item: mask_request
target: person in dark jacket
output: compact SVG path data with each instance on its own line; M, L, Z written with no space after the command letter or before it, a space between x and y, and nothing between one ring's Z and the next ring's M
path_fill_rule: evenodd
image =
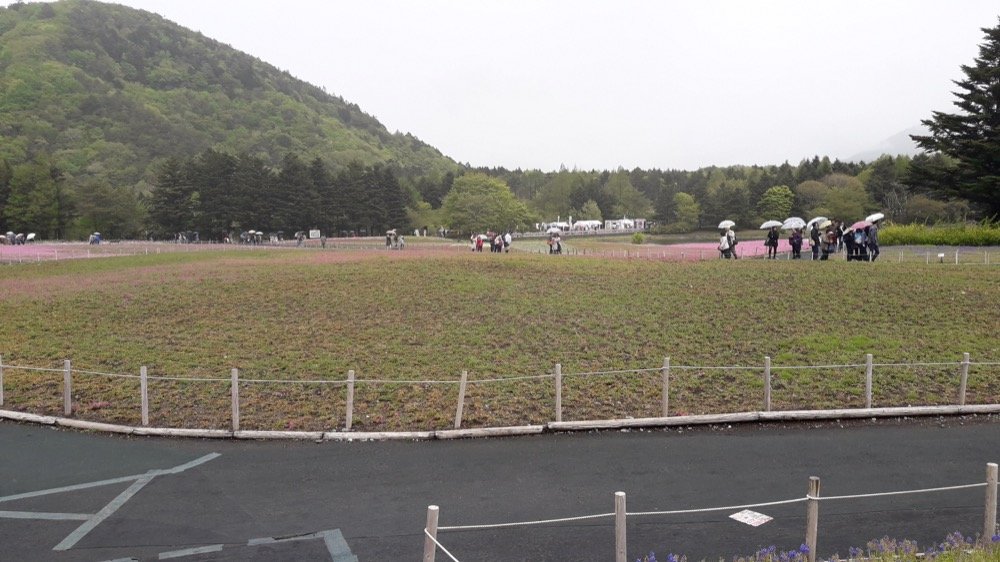
M821 234L817 223L813 223L811 228L810 237L812 253L812 258L814 261L819 259L821 240Z
M779 235L777 227L771 227L768 232L766 237L765 244L768 250L768 259L776 259Z

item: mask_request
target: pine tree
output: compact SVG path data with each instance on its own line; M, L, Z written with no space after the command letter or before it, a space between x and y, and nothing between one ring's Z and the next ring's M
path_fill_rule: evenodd
M1000 25L993 28L983 28L986 37L973 66L961 65L966 78L955 82L959 89L955 94L958 100L953 103L962 111L958 113L933 112L933 117L921 122L930 129L930 136L912 136L913 140L926 151L942 153L955 159L957 164L952 173L929 178L933 183L932 188L944 194L963 197L980 205L991 214L1000 213Z

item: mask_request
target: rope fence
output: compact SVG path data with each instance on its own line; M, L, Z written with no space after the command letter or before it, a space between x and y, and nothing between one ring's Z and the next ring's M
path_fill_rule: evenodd
M66 360L62 369L6 364L0 355L0 406L4 405L4 371L15 370L63 374L64 416L73 416L72 399L73 375L118 379L140 380L143 425L148 425L149 381L166 381L188 383L228 383L231 387L231 425L234 432L239 428L239 387L251 385L310 385L345 388L345 401L344 431L352 431L356 387L360 385L388 387L413 386L424 388L435 385L458 387L458 401L456 405L454 429L462 429L467 385L505 384L529 381L552 381L554 401L550 419L563 424L563 395L565 378L605 376L627 376L659 374L659 391L658 418L642 419L664 419L675 415L670 408L672 371L700 372L723 371L741 371L760 374L763 386L758 413L774 411L772 372L781 370L864 369L864 408L873 409L875 369L947 368L956 367L958 387L954 402L958 406L966 406L969 371L972 366L992 367L1000 364L994 361L972 361L966 352L960 361L888 362L875 364L872 354L867 354L864 363L813 365L772 365L770 357L764 357L763 365L719 366L671 365L669 357L665 357L662 367L573 372L562 372L562 365L557 363L552 371L543 374L475 379L469 377L466 370L459 379L415 380L401 380L381 378L356 378L352 369L346 379L291 379L241 378L238 369L232 369L229 377L191 377L148 375L146 367L140 367L140 374L114 373L72 368L71 362ZM587 423L583 421L569 423Z
M423 562L435 562L436 551L440 548L453 562L458 562L457 558L438 541L438 531L478 530L543 525L583 520L615 517L615 562L627 562L627 517L698 514L710 512L733 511L772 506L806 503L806 524L804 544L808 547L808 562L815 562L819 535L819 503L825 501L862 499L903 495L912 495L978 488L985 488L983 526L980 538L983 544L988 543L997 532L997 509L998 465L990 462L986 466L986 481L979 483L909 490L824 497L820 495L820 477L810 477L807 494L803 497L775 501L717 507L647 512L629 512L626 508L626 494L620 491L615 493L615 511L610 513L553 519L473 525L438 526L439 507L435 505L428 506L427 521L424 529L425 539L423 554Z

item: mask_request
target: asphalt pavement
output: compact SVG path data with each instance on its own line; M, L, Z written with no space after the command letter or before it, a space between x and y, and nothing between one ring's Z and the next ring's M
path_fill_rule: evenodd
M1000 417L981 416L927 420L744 426L553 434L513 438L414 442L277 442L124 437L0 422L0 560L91 561L120 560L331 560L335 562L421 560L427 505L440 505L440 525L488 524L551 519L613 512L615 491L626 491L629 512L676 510L752 504L805 497L809 476L821 477L823 497L984 483L987 462L1000 462ZM922 548L955 531L973 535L983 528L983 487L955 491L824 502L820 505L819 555L828 556L883 536L916 539ZM678 515L629 516L627 553L631 561L653 550L661 560L668 553L685 553L690 560L732 558L772 544L783 550L797 548L805 539L805 503L752 508L774 519L755 528L728 517L741 509ZM524 527L440 532L439 540L460 561L614 560L613 519L604 518Z

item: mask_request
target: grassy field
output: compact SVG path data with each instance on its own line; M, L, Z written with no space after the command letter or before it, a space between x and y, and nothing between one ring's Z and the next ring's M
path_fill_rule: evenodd
M760 409L763 356L771 355L774 365L863 364L865 353L874 353L876 363L959 361L965 351L977 362L1000 361L1000 267L881 262L871 264L750 260L683 263L522 254L496 255L415 245L403 252L311 250L211 251L28 264L0 267L0 314L4 321L0 354L5 365L61 368L63 359L72 359L74 370L135 375L144 364L152 376L226 378L235 366L245 379L343 380L352 368L360 379L405 381L456 380L467 369L471 380L549 374L558 361L564 373L658 368L668 355L673 365L709 366L746 365L748 370L675 370L671 385L671 410L678 414L733 412ZM247 383L240 389L244 429L331 429L343 425L344 393L342 385ZM354 420L358 430L449 428L453 420L458 385L358 383ZM658 415L660 375L650 372L565 377L564 420ZM544 379L470 384L465 406L465 426L512 425L552 420L552 380ZM229 418L228 382L151 381L151 424L184 427L227 427ZM854 368L775 370L773 399L776 408L863 406L863 368ZM953 404L958 385L957 366L916 368L882 367L876 369L875 405ZM90 420L138 424L138 380L74 373L75 415ZM4 369L5 407L40 413L61 414L61 373ZM1000 366L974 366L969 377L969 403L1000 401Z

